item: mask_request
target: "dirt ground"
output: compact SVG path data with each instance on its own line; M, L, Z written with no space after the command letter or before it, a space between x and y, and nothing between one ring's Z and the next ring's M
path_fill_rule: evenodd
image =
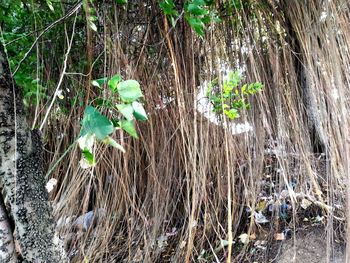
M327 248L327 237L325 232L321 229L313 229L311 230L304 230L300 232L295 235L295 243L293 238L281 244L279 248L279 254L274 262L283 263L327 263L327 251L332 250ZM333 255L330 255L330 263L341 263L345 262L344 246L341 245L334 242L333 249Z

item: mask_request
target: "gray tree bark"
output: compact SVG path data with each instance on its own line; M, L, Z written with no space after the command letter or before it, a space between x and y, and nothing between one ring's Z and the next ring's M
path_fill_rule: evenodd
M15 251L15 245L13 236L6 209L1 196L0 197L0 250L0 262L16 263L17 261L17 257Z
M55 223L53 219L51 206L48 200L48 195L45 188L45 181L42 164L42 150L41 139L39 133L30 130L27 124L20 91L14 82L11 76L4 48L0 42L0 156L0 186L6 206L8 217L12 219L15 225L16 236L15 237L20 247L20 252L24 262L68 262L60 240L58 236L55 232ZM9 258L14 254L11 238L13 231L9 227L8 221L4 216L3 225L5 230L0 232L0 240L5 240L5 245L0 247L0 262L9 262L6 256Z

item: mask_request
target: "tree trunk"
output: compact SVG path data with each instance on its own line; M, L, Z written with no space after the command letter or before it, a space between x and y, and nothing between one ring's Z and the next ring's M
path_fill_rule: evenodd
M309 125L309 132L315 152L325 152L327 145L327 138L325 128L320 115L320 111L326 107L318 101L315 94L316 90L309 72L311 67L308 63L305 57L305 50L303 50L301 45L302 41L297 33L298 29L292 24L297 18L293 16L292 11L296 4L301 4L293 1L282 1L281 6L285 17L286 29L288 33L287 40L294 53L294 60L295 70L297 74L303 100L306 110L306 114Z
M0 186L7 210L8 217L14 222L16 235L15 237L20 247L20 252L24 262L67 262L66 256L59 238L55 231L55 225L52 214L52 210L45 187L45 181L42 164L42 148L40 136L38 132L30 130L27 125L21 95L19 90L12 79L3 46L0 43L0 160ZM0 241L5 240L9 247L0 246L0 262L10 262L1 256L6 256L6 251L11 250L11 243L13 230L3 231L0 227ZM4 218L0 222L5 222L2 226L9 227L8 220ZM7 253L7 257L12 254Z

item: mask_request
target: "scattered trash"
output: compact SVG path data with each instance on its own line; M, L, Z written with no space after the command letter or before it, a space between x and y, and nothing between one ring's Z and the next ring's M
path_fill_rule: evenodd
M305 210L312 204L312 202L305 198L303 198L301 203L301 207Z
M58 182L57 179L53 178L51 178L46 184L46 186L45 186L48 193L49 193L53 190L57 183Z
M181 249L185 248L186 244L186 241L182 241L180 244L179 248L180 246L180 250Z
M84 231L87 231L91 226L94 221L97 222L94 220L99 220L106 214L105 209L101 208L100 208L95 211L89 211L83 215L80 216L74 221L73 226L79 228L80 228Z
M283 232L285 239L290 239L292 236L292 230L287 228L287 230L286 228Z
M83 219L83 228L85 231L88 230L91 225L93 219L94 213L93 211L90 211L86 213Z
M220 240L220 245L221 247L225 247L229 245L231 243L229 241L225 240ZM232 241L231 244L234 244L236 242Z
M275 234L275 240L280 241L285 240L285 237L283 232L281 233L279 233Z
M265 214L264 216L260 210L259 212L255 212L254 219L255 219L255 223L260 224L264 224L270 222L265 216Z
M291 210L291 206L285 203L282 203L280 206L280 211L279 215L281 219L287 219L289 218L289 214L288 211Z
M162 249L168 245L168 242L167 244L168 237L164 235L161 235L161 236L157 238L157 244L158 248Z
M250 235L246 234L248 233L244 233L242 234L238 237L241 243L245 244L245 245L249 243L251 241L249 240L254 240L256 239L256 235L254 233ZM229 243L229 242L224 240L221 242L225 245L228 245Z
M314 217L312 221L315 223L319 223L323 221L324 217L325 216L316 215L318 216Z
M193 228L197 226L197 221L195 220L193 220L191 226Z
M245 245L247 245L249 242L250 241L249 238L248 234L244 233L239 236L240 242L244 244Z
M266 199L262 199L259 201L258 202L256 206L256 211L263 211L266 207L267 201Z
M293 233L291 229L286 229L284 230L280 233L275 234L275 240L280 241L290 239L292 237L292 233Z
M287 198L288 196L289 198L289 191L285 189L286 190L282 190L279 196L279 198L283 200Z
M169 237L174 236L177 234L177 230L174 226L171 231L172 232L167 232L166 235L167 236Z
M267 249L266 244L267 246L267 241L263 240L258 240L254 243L254 247L256 247L258 249L265 250Z
M272 203L270 203L267 208L267 211L271 213L272 213L275 207L276 206Z

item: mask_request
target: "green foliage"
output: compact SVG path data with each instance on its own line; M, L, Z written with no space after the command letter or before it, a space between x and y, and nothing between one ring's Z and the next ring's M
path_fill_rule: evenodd
M91 7L90 8L89 2L93 3L93 0L83 0L83 7L87 16L87 23L90 28L94 31L97 32L98 30L96 25L95 22L96 21L98 20L96 16L95 15L96 11L95 8Z
M35 46L32 51L27 54L36 38L36 34L26 34L32 32L39 28L43 28L47 25L48 21L54 21L61 17L61 13L58 2L52 1L31 1L9 0L2 0L0 3L0 18L1 32L0 39L6 46L6 50L8 55L10 68L13 72L19 67L14 77L17 84L21 89L23 96L23 100L24 104L27 109L43 100L47 98L47 93L49 84L43 73L44 69L43 65L38 65L38 59ZM62 29L58 25L55 32L50 31L41 38L42 42L38 41L38 48L40 48L42 57L49 57L52 55L48 49L42 48L41 43L48 42L45 38L49 39L58 31ZM23 57L26 59L22 61Z
M161 2L160 1L159 5L165 16L170 19L172 25L174 26L175 22L175 18L180 15L179 14L173 1L174 0L165 0Z
M114 76L108 81L108 87L114 92L116 92L117 86L117 85L121 80L122 79L120 75L118 74Z
M263 85L259 82L248 84L241 85L242 77L238 70L234 72L229 72L228 76L223 82L221 86L218 85L217 80L212 81L208 86L207 94L206 94L209 100L212 104L214 113L220 115L224 114L231 120L238 118L241 110L250 108L250 104L247 102L248 96L255 94L263 89Z
M146 113L141 103L134 101L133 103L132 101L133 113L133 114L136 120L144 121L148 120L147 114Z
M80 133L81 138L87 134L94 134L99 140L103 140L110 134L114 131L114 128L112 123L108 118L104 116L92 106L87 106L85 110Z
M99 88L102 88L103 84L106 83L107 79L106 77L98 79L92 81L92 85Z
M137 132L135 127L134 122L133 120L121 120L120 122L119 120L119 124L118 122L120 128L121 128L125 131L130 135L135 138L138 138Z
M232 0L228 1L228 8L233 8L231 9L239 10L243 8L242 3L242 1L240 0Z
M128 0L116 0L116 3L122 5L126 5L128 2Z
M117 104L116 106L120 113L128 120L133 120L133 116L134 110L131 104Z
M140 85L136 80L128 80L122 81L121 75L117 74L110 78L111 79L103 78L97 79L92 81L92 85L102 89L105 83L108 83L108 87L113 95L113 99L105 100L100 98L95 100L96 104L106 108L114 114L116 114L120 117L116 119L113 117L110 119L100 113L97 109L92 106L87 106L84 113L79 140L78 138L79 145L82 150L83 158L81 162L82 167L90 167L96 164L93 153L93 146L95 142L95 139L105 144L110 145L124 152L125 151L123 147L109 136L117 129L122 129L131 136L138 139L138 137L135 125L135 120L144 121L148 119L146 112L142 105L138 100L143 97Z
M52 12L56 11L55 10L53 5L51 1L50 0L46 0L47 5Z
M191 27L199 36L203 37L205 33L205 29L207 24L209 24L213 22L218 22L221 20L220 19L217 15L216 11L210 8L213 4L213 1L195 0L190 0L192 1L188 1L185 5L185 18Z
M117 87L117 91L122 101L127 103L131 103L137 100L143 96L141 91L140 86L138 82L134 80L128 80L118 83Z
M211 8L215 1L207 0L208 1L202 0L191 0L184 3L183 10L185 19L191 27L199 36L204 37L206 25L212 22L219 22L220 20L215 9ZM163 12L171 22L174 27L175 18L179 16L179 12L177 10L173 0L167 0L160 2L159 6Z

